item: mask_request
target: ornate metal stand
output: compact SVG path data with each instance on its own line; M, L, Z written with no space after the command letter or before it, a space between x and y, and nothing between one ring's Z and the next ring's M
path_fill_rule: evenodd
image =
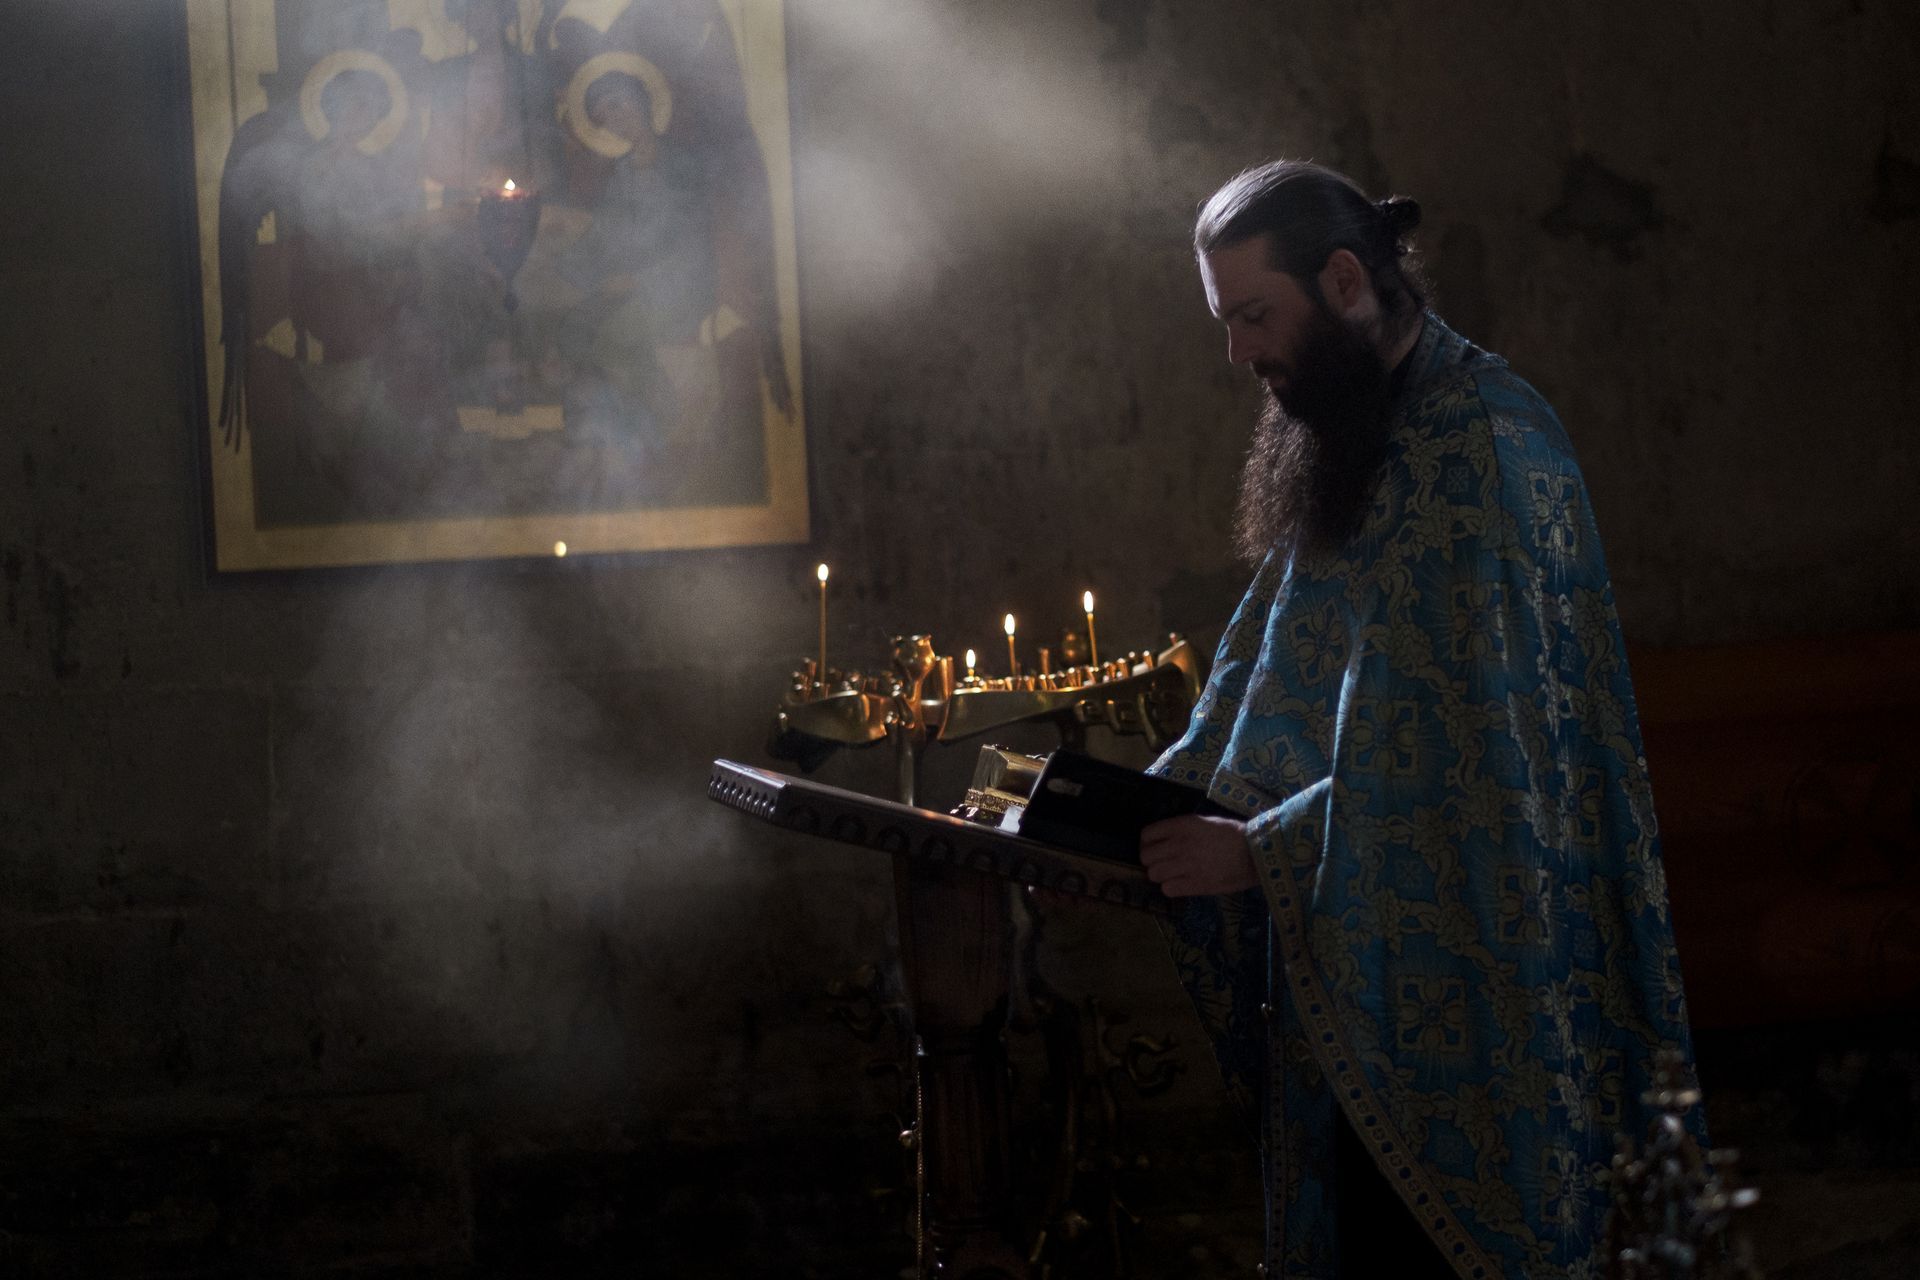
M1761 1280L1745 1237L1733 1227L1735 1214L1758 1201L1758 1190L1733 1186L1733 1167L1738 1152L1723 1149L1704 1154L1683 1125L1683 1116L1700 1101L1700 1092L1689 1085L1678 1058L1668 1057L1659 1064L1655 1088L1642 1099L1661 1112L1652 1123L1644 1152L1636 1152L1633 1140L1622 1134L1611 1172L1613 1203L1608 1222L1606 1251L1609 1280Z
M1137 1223L1122 1202L1118 1180L1125 1171L1146 1166L1146 1155L1131 1149L1124 1132L1121 1090L1148 1097L1170 1088L1184 1065L1170 1056L1173 1039L1125 1034L1126 1017L1092 996L1077 1004L1052 988L1037 972L1040 917L1018 894L1014 900L1019 965L1008 1022L1009 1033L1041 1037L1047 1068L1038 1108L1043 1118L1023 1159L1022 1201L1041 1206L1024 1224L1029 1274L1037 1280L1068 1276L1122 1279L1132 1274L1124 1229Z

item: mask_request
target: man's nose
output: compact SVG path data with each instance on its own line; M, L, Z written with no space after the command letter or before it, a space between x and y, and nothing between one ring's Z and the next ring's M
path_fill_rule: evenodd
M1257 346L1245 335L1230 327L1228 331L1228 357L1231 364L1251 364L1258 356Z

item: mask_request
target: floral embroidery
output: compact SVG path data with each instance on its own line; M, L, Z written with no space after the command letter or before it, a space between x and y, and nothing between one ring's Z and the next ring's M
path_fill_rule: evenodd
M1467 1019L1464 981L1450 977L1422 977L1403 982L1400 990L1398 1042L1401 1048L1427 1053L1460 1053L1467 1047Z

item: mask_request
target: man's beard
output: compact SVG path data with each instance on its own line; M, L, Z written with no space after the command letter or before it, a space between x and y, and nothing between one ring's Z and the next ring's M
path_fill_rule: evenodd
M1318 300L1315 313L1280 392L1270 391L1245 465L1235 521L1235 550L1255 565L1272 550L1282 555L1336 551L1357 533L1374 492L1387 445L1392 376L1370 337L1342 321ZM1254 372L1265 375L1277 371L1256 364Z

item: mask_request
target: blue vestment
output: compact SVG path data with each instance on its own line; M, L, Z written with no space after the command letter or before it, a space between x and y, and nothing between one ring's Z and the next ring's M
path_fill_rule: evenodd
M1153 766L1245 815L1260 890L1185 900L1169 932L1176 963L1219 1055L1230 1092L1258 1116L1267 1177L1269 1277L1336 1276L1331 1165L1337 1106L1457 1274L1470 1280L1600 1276L1607 1172L1618 1133L1644 1139L1655 1054L1691 1050L1647 771L1614 600L1581 475L1557 417L1533 388L1428 314L1397 394L1384 473L1360 532L1337 552L1267 557L1229 626L1186 735Z

